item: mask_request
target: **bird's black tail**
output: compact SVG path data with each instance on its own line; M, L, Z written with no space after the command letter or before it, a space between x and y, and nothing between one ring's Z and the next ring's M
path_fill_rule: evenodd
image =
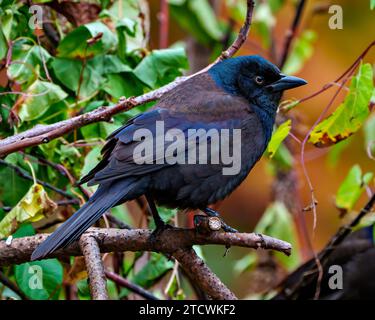
M32 252L31 260L36 260L41 259L57 249L67 246L77 239L109 209L121 201L128 200L127 196L132 189L136 187L135 180L128 179L117 181L107 185L101 185L87 203L85 204L62 225Z

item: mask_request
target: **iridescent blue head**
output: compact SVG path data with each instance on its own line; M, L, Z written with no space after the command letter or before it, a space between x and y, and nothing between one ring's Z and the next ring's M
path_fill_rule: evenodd
M249 101L254 102L261 99L261 105L271 105L276 108L281 97L283 91L304 85L306 81L300 78L284 75L275 65L263 58L255 55L256 56L242 56L225 60L212 67L208 72L219 86L228 92L246 97Z

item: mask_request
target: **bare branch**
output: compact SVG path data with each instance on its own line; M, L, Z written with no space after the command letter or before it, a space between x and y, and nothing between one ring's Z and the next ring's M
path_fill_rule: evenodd
M254 6L254 1L252 0L247 0L247 10L246 17L244 23L239 32L233 44L218 57L215 62L216 63L233 56L241 47L247 39L248 35L251 25Z
M209 234L198 234L195 229L169 228L156 236L152 234L152 230L140 229L127 230L94 228L90 228L86 234L91 236L97 239L101 252L126 251L152 251L167 254L172 254L179 249L190 248L194 245L203 245L214 244L228 246L237 246L257 249L259 248L277 250L289 256L291 252L291 245L284 241L263 235L252 233L228 233L216 231ZM35 248L47 238L48 234L40 234L33 236L14 239L9 245L4 241L0 241L0 266L23 263L29 261L31 255ZM58 250L51 254L50 257L56 257L81 256L82 253L77 241L71 245L63 249Z
M90 290L93 300L108 300L108 295L106 287L106 277L104 272L104 268L100 253L100 250L96 239L92 235L88 234L84 234L81 238L79 242L80 247L84 256L88 274Z
M205 292L213 299L218 300L237 300L237 298L221 281L207 266L202 259L199 258L193 249L178 249L173 255L179 262L181 266L193 281Z

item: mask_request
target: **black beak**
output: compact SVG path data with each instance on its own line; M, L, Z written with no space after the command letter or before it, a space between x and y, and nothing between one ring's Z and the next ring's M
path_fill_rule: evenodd
M274 92L277 92L286 90L298 87L306 84L308 83L304 79L292 76L287 76L283 74L280 74L281 78L275 82L267 86L269 88Z

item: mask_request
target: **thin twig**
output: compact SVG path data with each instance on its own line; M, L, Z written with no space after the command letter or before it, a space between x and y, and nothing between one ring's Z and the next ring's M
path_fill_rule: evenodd
M109 222L113 223L115 225L120 229L131 229L133 228L129 225L120 220L111 214L112 213L107 212L105 215Z
M295 13L295 15L291 26L287 33L284 46L279 64L279 68L282 69L288 57L292 41L296 35L298 26L299 26L302 16L303 10L305 6L306 2L306 0L300 0L298 3Z
M77 205L78 203L79 205L80 201L70 194L54 186L47 182L45 182L39 179L36 179L36 182L41 185L49 189L54 191L59 194L69 199L75 200ZM22 178L32 181L34 181L33 177L26 172L24 170L17 166L7 162L4 160L0 159L0 164L8 167L13 170L16 174Z
M7 287L17 294L20 298L24 300L28 300L28 297L20 290L18 286L9 279L4 273L0 271L0 283Z
M33 153L29 156L35 157L38 161L40 164L51 167L53 169L68 179L72 186L76 186L81 192L86 200L91 196L91 192L90 192L81 185L76 185L77 180L73 175L64 165L55 163L41 156L34 153ZM27 155L26 153L21 151L20 153L24 154L22 155Z
M109 271L105 269L105 274L107 278L113 281L117 284L128 289L133 292L146 299L151 300L159 300L158 298L153 295L153 294L139 286L131 282L117 274Z

